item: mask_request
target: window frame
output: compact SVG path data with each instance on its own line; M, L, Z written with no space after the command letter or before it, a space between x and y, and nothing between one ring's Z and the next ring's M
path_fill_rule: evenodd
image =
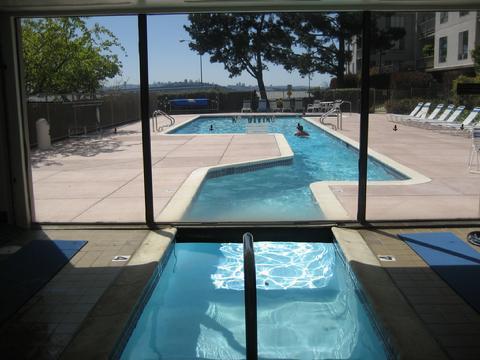
M458 48L457 59L461 61L461 60L465 60L468 59L469 52L468 49L469 31L467 30L463 30L465 31L460 31L458 34Z
M312 224L330 224L335 223L339 221L342 223L364 223L365 219L361 220L359 216L357 216L356 220L349 220L345 221L335 220L321 220L309 221L301 222L305 225ZM175 222L162 222L156 221L153 225L146 220L144 223L150 227L164 224L167 225L173 225L177 224L181 226L189 225L188 224ZM367 133L360 136L359 140L360 144L365 143L368 139L369 134ZM20 39L20 33L16 32L15 36L17 41L21 44ZM280 221L266 221L263 223L275 223L280 224L284 222ZM449 222L453 223L456 221L458 222L459 219L450 219L442 222ZM15 74L17 78L19 78L20 83L23 84L23 80L19 74ZM26 162L28 165L29 152L27 148L25 156L27 157ZM153 198L148 199L144 197L144 200L146 203L153 200ZM410 220L408 221L429 222L426 220ZM21 58L21 52L17 50L16 55ZM89 16L100 16L103 14L89 14ZM366 176L363 178L359 175L359 181L363 179L366 182ZM145 148L142 152L142 158L145 158ZM151 175L145 180L148 181L152 181ZM448 46L448 36L443 36L446 38L446 45ZM381 223L384 221L373 220L372 222ZM116 16L123 15L120 13L110 14ZM11 16L15 19L19 21L20 17ZM357 196L357 200L360 201L360 192ZM30 183L30 193L31 191L31 179L28 179ZM47 16L49 15L39 14L38 16ZM359 149L360 152L365 151L366 155L366 150ZM405 223L408 220L402 220L401 222ZM395 222L395 220L391 220L388 222ZM369 11L362 11L363 13L367 12L370 13ZM23 119L17 119L17 121L21 121ZM147 15L156 15L152 13ZM368 47L368 41L365 47ZM446 62L447 55L446 53L445 60ZM139 32L139 39L141 35ZM151 151L149 155L151 158ZM369 75L367 72L367 78ZM24 99L20 100L24 102ZM142 107L146 107L143 104ZM32 213L29 215L33 215L33 211ZM442 219L438 219L439 222ZM208 225L208 222L204 223ZM225 224L229 224L226 221ZM114 223L117 224L122 224L120 223ZM76 16L72 14L71 16ZM141 15L136 15L139 17ZM362 44L360 44L360 49ZM471 220L470 218L466 220ZM366 199L363 201L366 202Z
M448 54L448 36L441 36L443 37L439 37L439 41L438 46L439 50L438 55L438 61L441 65L442 64L447 62ZM444 48L442 45L442 40L445 40ZM443 53L443 48L445 52Z

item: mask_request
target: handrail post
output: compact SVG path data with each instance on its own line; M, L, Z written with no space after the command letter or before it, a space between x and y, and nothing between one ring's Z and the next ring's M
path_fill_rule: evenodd
M253 235L248 232L243 235L244 265L244 277L245 311L246 352L246 356L247 360L258 360L257 328L257 306L256 283L256 276L253 243Z

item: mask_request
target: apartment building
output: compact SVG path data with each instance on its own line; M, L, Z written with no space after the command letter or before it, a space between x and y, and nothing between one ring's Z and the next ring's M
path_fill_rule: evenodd
M432 12L400 13L387 17L377 23L380 28L399 27L405 29L405 36L396 42L391 49L382 51L373 51L370 57L370 65L374 72L385 73L400 71L425 71L430 72L439 80L457 77L461 74L473 75L474 61L471 54L472 50L479 45L479 15L477 11L460 11L456 12ZM361 59L361 45L354 37L349 44L352 54L352 61L347 65L346 73L359 74Z

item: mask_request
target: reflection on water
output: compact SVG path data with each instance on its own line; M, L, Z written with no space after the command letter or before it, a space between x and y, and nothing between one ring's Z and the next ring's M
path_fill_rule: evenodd
M356 292L355 287L344 262L340 260L332 243L260 243L255 243L258 285L257 294L258 341L259 357L263 359L386 359L384 346ZM245 316L242 272L243 262L243 252L240 244L182 243L176 245L176 260L172 255L142 312L122 354L121 359L245 359Z
M268 290L301 288L312 289L325 287L328 283L329 279L333 276L334 252L327 250L327 244L291 243L258 242L254 244L257 282L257 289ZM243 257L243 244L227 243L221 245L220 250L223 256L217 266L217 270L211 277L215 287L221 289L244 290Z

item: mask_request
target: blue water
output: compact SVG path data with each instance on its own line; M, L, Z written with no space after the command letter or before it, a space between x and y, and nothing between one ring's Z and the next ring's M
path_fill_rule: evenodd
M288 220L316 220L324 218L309 188L310 183L325 180L358 180L358 151L337 138L302 119L290 116L277 118L275 122L266 123L269 133L280 133L284 135L293 151L294 157L292 164L208 179L202 185L200 190L183 219L187 221L223 221ZM248 122L247 116L233 123L232 117L202 117L171 132L178 134L202 134L245 133ZM406 179L400 174L396 173L382 164L370 158L368 162L368 180L387 180ZM306 131L310 133L310 137L304 138L294 136L297 121L301 123ZM209 130L213 125L213 131Z
M254 244L256 258L258 319L258 340L259 358L267 359L387 359L385 347L364 305L358 295L358 291L346 265L340 257L333 243L258 242ZM175 244L175 253L171 254L166 266L142 312L122 354L121 359L213 359L224 360L245 358L245 337L242 244L220 243Z

